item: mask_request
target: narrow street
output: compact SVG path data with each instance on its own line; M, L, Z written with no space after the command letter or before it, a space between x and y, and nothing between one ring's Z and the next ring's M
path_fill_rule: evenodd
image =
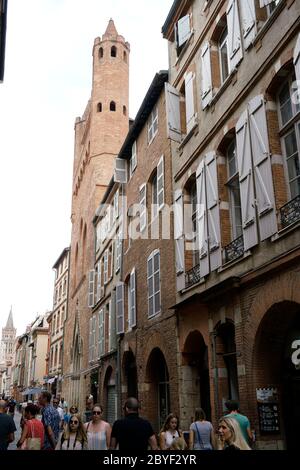
M16 411L14 416L14 420L17 430L15 433L15 438L13 442L9 445L8 450L15 450L17 449L16 445L21 435L21 430L20 426L21 414L17 411Z

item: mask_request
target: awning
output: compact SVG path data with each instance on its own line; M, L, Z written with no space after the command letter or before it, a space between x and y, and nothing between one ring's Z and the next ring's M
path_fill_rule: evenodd
M23 396L30 395L38 394L41 393L42 389L37 387L35 388L29 388L25 389L22 393Z

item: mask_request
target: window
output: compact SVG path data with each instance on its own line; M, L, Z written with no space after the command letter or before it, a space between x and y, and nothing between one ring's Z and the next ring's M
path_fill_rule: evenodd
M157 216L158 212L158 208L157 189L157 172L156 170L153 176L151 185L152 197L152 217L153 219Z
M140 232L141 232L146 228L147 222L147 209L146 190L146 184L143 184L140 188Z
M123 53L123 59L126 64L127 62L127 55L125 51Z
M102 103L99 102L97 105L97 112L102 112Z
M218 46L219 52L220 67L221 73L221 79L222 83L225 81L229 74L230 66L229 62L228 47L228 32L227 25L226 25L220 37Z
M158 114L157 105L152 111L150 114L150 116L148 122L148 144L150 144L153 140L158 130Z
M104 310L105 309L101 308L99 313L98 326L99 329L98 334L98 357L101 357L105 352L105 319Z
M105 285L108 281L108 250L105 250L104 255L104 283Z
M293 199L300 195L300 160L299 156L300 148L300 107L297 102L293 102L292 97L294 92L293 87L293 83L295 80L295 75L291 74L281 87L278 94L278 99L279 119L281 131L281 138L286 164L286 172L289 186L290 198Z
M192 32L191 29L191 16L188 14L179 19L175 26L175 39L177 52L177 56L179 56L186 42L190 37Z
M132 150L130 162L130 177L131 177L137 165L137 148L136 141L135 141L132 146Z
M266 8L268 17L271 16L273 12L276 8L280 1L281 0L272 0L274 1L266 0L260 0L260 5L261 7L266 5Z
M117 48L114 46L112 46L111 49L111 57L117 57Z
M196 238L197 230L197 193L196 180L195 180L192 185L190 189L190 201L191 213L192 229L192 233L196 235L195 236ZM193 266L197 266L199 263L199 250L194 248L193 253ZM195 246L197 242L198 241L194 239Z
M117 235L116 242L116 272L118 272L120 268L121 264L122 246L121 231L119 231Z
M100 47L99 52L99 59L102 59L103 57L103 49L104 48Z
M110 104L110 111L111 111L115 112L116 110L116 103L113 101L111 101Z
M129 327L130 329L136 326L136 273L135 268L131 271L128 287L128 319Z
M152 317L160 312L161 308L160 301L160 251L154 251L149 257L147 261L147 269L148 291L148 316Z
M126 116L127 114L127 109L125 105L123 105L123 115Z
M242 222L241 205L240 192L239 177L236 158L236 144L234 139L229 145L227 151L227 171L228 177L227 186L229 190L230 214L231 218L232 234L232 239L236 239L242 235Z

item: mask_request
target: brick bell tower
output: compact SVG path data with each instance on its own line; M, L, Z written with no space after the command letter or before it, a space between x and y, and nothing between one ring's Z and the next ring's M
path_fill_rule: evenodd
M75 134L72 199L72 212L71 217L72 225L68 304L68 312L65 328L63 364L63 388L62 393L68 402L75 403L83 410L85 405L85 395L89 388L88 375L83 371L88 369L88 320L90 313L87 303L88 274L93 265L94 247L94 233L92 221L98 206L113 175L114 162L129 130L128 104L129 100L129 61L130 47L123 36L119 35L111 18L103 37L95 39L93 50L93 68L91 96L82 117L77 117L75 123Z

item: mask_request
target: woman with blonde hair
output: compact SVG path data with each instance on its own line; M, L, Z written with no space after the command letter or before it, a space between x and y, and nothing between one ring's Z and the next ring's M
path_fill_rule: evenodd
M252 450L247 443L244 438L238 422L233 418L228 417L224 417L219 420L218 434L219 432L220 445L219 450Z
M56 450L87 450L87 437L85 429L79 414L72 414L69 421L66 426L56 446Z
M160 432L159 439L160 448L161 450L165 450L170 449L174 440L179 438L182 437L182 433L179 429L179 421L178 417L174 414L172 414L172 413L168 415Z

